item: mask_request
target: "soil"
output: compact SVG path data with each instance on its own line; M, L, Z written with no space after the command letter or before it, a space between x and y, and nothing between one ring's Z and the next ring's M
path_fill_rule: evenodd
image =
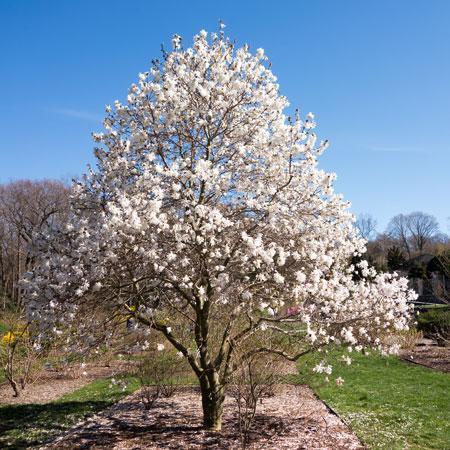
M65 394L80 388L96 379L115 375L125 369L125 362L115 361L108 366L89 363L84 367L77 366L64 371L48 370L42 371L33 383L26 385L25 389L20 391L20 397L13 397L13 391L11 387L7 382L0 385L0 405L5 404L42 404L50 402L57 399Z
M149 411L145 410L140 400L140 393L136 392L72 429L64 435L42 449L101 449L105 448L121 450L134 449L235 449L242 448L239 439L238 424L234 402L232 398L227 397L224 408L222 432L209 432L202 429L200 392L194 387L183 387L170 399L159 399ZM363 449L364 447L347 425L313 394L309 387L284 385L277 387L276 395L265 399L259 404L248 449L328 449L332 450L349 449Z
M404 350L401 352L401 356L404 360L422 365L445 372L450 372L450 347L442 347L434 345L424 345L422 346L417 346L411 350Z

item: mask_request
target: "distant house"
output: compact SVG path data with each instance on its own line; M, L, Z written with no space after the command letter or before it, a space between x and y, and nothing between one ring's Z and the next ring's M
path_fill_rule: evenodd
M419 295L417 302L432 303L444 303L450 299L450 284L449 261L445 256L438 256L430 254L423 254L410 259L407 264L409 278L411 287L414 288Z

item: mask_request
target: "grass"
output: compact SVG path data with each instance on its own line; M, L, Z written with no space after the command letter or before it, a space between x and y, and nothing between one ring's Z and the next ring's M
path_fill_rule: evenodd
M137 379L130 377L125 377L124 381L128 381L124 390L116 384L110 387L110 379L99 379L71 393L67 394L55 401L47 404L28 404L0 406L0 448L23 449L41 445L55 436L63 432L79 421L109 406L137 389L139 385Z
M407 363L395 357L383 357L374 353L368 356L352 352L353 363L349 366L339 359L343 353L342 349L334 349L327 354L317 353L310 355L299 363L300 375L295 377L295 382L310 385L316 393L346 421L359 437L369 448L394 450L399 449L450 449L450 374ZM312 368L323 359L333 365L333 373L330 377L330 382L326 384L324 375L312 373ZM345 380L343 385L339 386L333 381L339 376Z

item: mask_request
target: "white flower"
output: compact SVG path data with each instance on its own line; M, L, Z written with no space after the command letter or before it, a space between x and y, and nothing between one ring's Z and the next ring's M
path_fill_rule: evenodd
M296 274L296 278L298 282L302 284L303 283L306 281L306 275L301 271L297 271Z
M182 37L177 34L175 34L172 39L172 45L175 50L177 50L181 47L181 43Z
M201 97L207 98L209 97L209 93L203 86L199 85L197 88L197 90Z
M340 378L342 377L337 377L339 378L336 378L335 383L336 381L336 385L340 386L341 385L344 383L344 379Z
M322 361L313 368L313 372L318 373L322 373L331 374L332 372L332 366L330 365L324 365L324 362Z
M277 272L275 272L274 277L275 282L279 284L283 284L285 279L284 278L282 275Z
M164 344L160 343L158 343L157 346L157 351L163 351L165 348Z

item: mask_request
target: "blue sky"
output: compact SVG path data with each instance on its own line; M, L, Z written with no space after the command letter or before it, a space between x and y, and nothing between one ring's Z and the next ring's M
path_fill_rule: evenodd
M339 174L336 188L352 202L354 213L370 213L377 219L380 232L394 214L420 210L434 215L440 220L442 231L449 232L450 198L450 2L446 0L402 0L230 1L90 1L0 0L0 47L2 58L0 77L0 123L3 131L0 143L0 182L23 178L46 178L69 179L83 172L87 163L93 161L91 132L100 130L104 106L117 99L125 100L128 87L160 52L161 42L168 47L173 33L183 34L185 43L200 29L215 30L219 19L225 21L227 33L241 44L247 41L253 49L263 47L271 60L283 94L304 113L312 110L317 116L319 137L331 140L331 146L321 160L321 167Z

